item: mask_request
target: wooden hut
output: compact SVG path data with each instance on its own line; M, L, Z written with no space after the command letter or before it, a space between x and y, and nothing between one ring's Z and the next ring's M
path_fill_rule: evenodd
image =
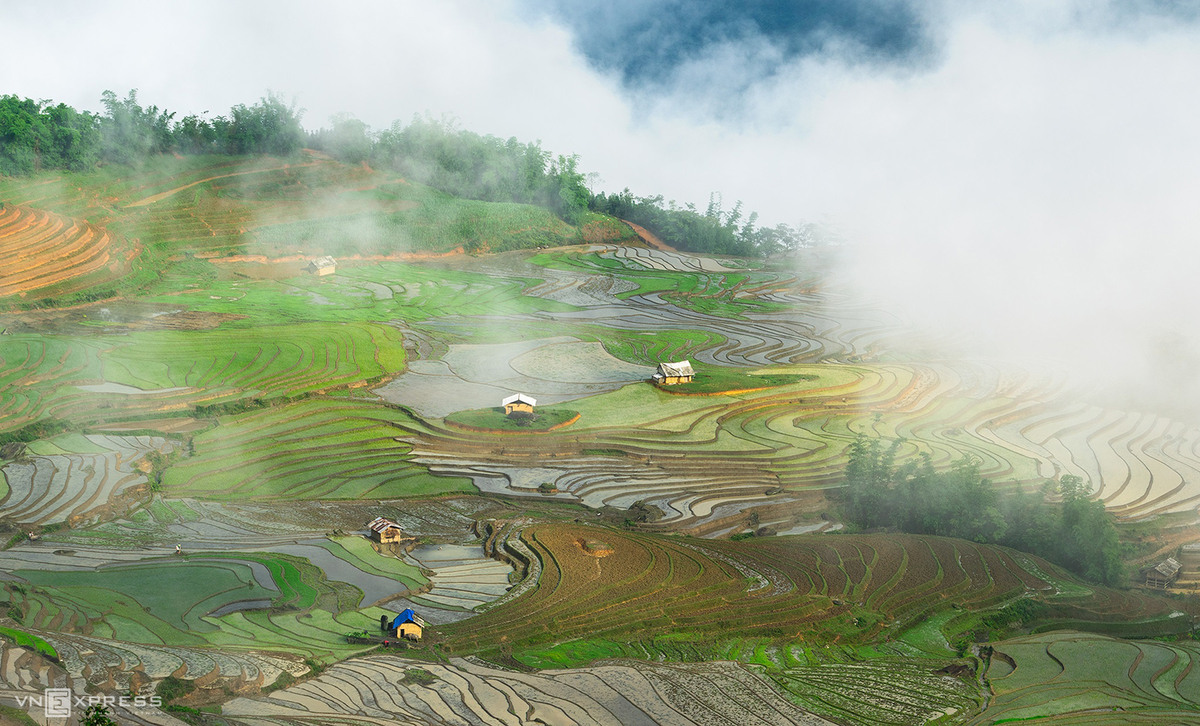
M660 363L652 379L657 383L663 385L672 385L688 383L694 379L695 373L689 361L685 360L680 362L668 363Z
M421 639L426 622L421 618L411 609L406 609L399 614L392 622L391 631L394 636L397 637L415 641Z
M520 393L508 397L502 400L502 404L506 415L510 415L515 412L520 412L533 413L536 405L536 399Z
M416 539L405 534L397 523L382 517L377 517L368 524L371 534L371 538L382 544L400 543Z
M336 273L336 262L331 256L324 256L311 260L308 264L307 271L318 276L324 276Z
M1183 565L1173 558L1168 558L1145 571L1146 584L1149 588L1164 590L1171 586L1178 578Z

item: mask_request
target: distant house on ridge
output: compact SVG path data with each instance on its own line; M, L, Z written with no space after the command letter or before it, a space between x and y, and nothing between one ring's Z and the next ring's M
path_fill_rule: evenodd
M680 362L668 363L660 363L655 374L653 376L653 380L657 383L664 385L673 385L687 383L691 382L695 375L694 371L689 361L685 360Z
M1182 548L1180 561L1184 570L1190 573L1200 572L1200 544L1194 543L1185 545Z
M382 517L378 517L367 524L372 533L371 538L383 544L394 543L399 543L415 539L405 534L397 523Z
M336 272L336 261L330 256L325 256L311 260L306 268L308 272L321 276L333 274Z
M522 412L533 413L536 403L536 399L519 393L508 397L502 400L502 405L507 416L515 412Z
M1178 579L1182 564L1173 558L1168 558L1145 571L1146 585L1151 588L1165 590Z
M426 622L420 617L410 608L403 611L392 621L391 630L395 636L409 640L420 640L422 636L424 627L426 627Z

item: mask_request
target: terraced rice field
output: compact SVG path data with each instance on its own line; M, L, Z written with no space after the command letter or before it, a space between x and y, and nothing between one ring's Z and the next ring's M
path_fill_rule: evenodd
M335 325L313 324L207 332L148 332L137 335L130 344L117 347L103 355L104 380L145 389L202 388L211 394L233 389L268 395L330 389L396 373L403 369L404 357L398 330L382 325Z
M31 593L22 601L18 592L16 601L26 603L26 621L33 627L51 631L76 632L87 630L98 635L97 628L118 640L134 642L200 645L205 642L194 634L217 631L217 627L203 618L234 602L274 600L280 593L265 570L258 574L245 562L217 560L197 560L100 568L94 571L65 571L19 570L13 573L52 594L45 601Z
M388 326L367 324L314 324L214 331L161 331L132 333L117 340L23 334L0 337L0 430L13 430L47 417L83 422L116 422L152 418L149 414L190 416L198 405L211 405L251 397L267 399L359 386L385 379L404 369L404 354L398 330Z
M451 345L439 360L414 361L402 376L375 391L385 400L409 407L422 416L441 418L455 412L497 405L504 397L519 392L535 397L541 404L547 405L617 389L629 383L649 379L654 368L627 363L608 354L600 343L580 341L572 337L563 336L510 343L471 345Z
M1167 601L1126 591L1087 587L1043 562L1011 551L928 537L831 535L730 542L532 521L541 502L462 497L409 506L410 497L476 490L513 494L553 481L559 499L624 508L641 499L667 514L654 527L722 535L741 530L751 505L768 518L840 484L848 443L859 433L907 441L901 455L929 454L938 467L970 455L999 487L1037 486L1049 476L1081 475L1115 514L1131 520L1200 506L1200 428L1160 416L1083 404L1058 372L929 356L937 342L914 335L899 314L852 296L825 277L822 253L780 266L610 244L504 255L415 258L410 251L579 241L579 231L530 208L453 200L372 170L311 156L299 163L219 158L152 161L135 182L110 167L85 176L1 181L0 248L33 263L0 271L0 297L56 295L111 280L129 270L140 242L171 258L160 280L147 282L140 321L117 320L98 307L0 317L0 328L37 331L0 336L0 433L52 418L89 432L126 428L131 435L72 434L32 443L18 461L0 462L0 513L13 524L73 526L0 552L0 568L26 578L5 587L23 626L58 649L66 674L5 648L4 681L27 689L56 680L125 691L174 673L212 688L256 686L361 652L344 638L401 605L430 614L432 645L443 653L553 670L521 675L464 658L434 666L385 654L352 660L272 697L236 700L222 717L249 724L410 721L633 723L820 723L793 703L838 721L902 724L972 719L981 697L973 679L936 674L950 656L942 632L964 614L1030 595L1050 604L1043 628L1084 628L1124 635L1176 633L1185 625ZM1133 722L1196 721L1195 647L1053 632L1005 641L991 661L992 702L975 723L1025 719L1097 724L1111 707ZM448 413L489 406L517 391L547 403L569 400L581 419L559 431L497 435L445 425ZM702 375L718 367L813 377L736 394L688 395L643 384L658 361L694 359ZM485 539L504 563L473 545L421 546L408 559L386 556L352 533L382 514L411 532L461 543L481 518L506 517ZM306 255L336 253L345 252L334 277L292 276ZM188 445L164 472L162 497L149 494L146 460ZM154 325L162 314L202 317L204 325ZM567 671L560 667L616 658L640 660ZM435 673L432 685L404 675L418 666ZM166 555L185 542L188 558Z
M279 553L214 551L180 558L133 559L88 569L88 558L62 556L52 563L26 557L26 568L13 571L23 582L6 583L8 598L21 612L22 626L58 648L73 676L104 679L129 679L129 670L140 670L138 658L110 657L132 643L176 649L217 648L206 660L210 664L229 652L267 651L277 658L309 658L329 663L359 652L363 648L345 643L345 632L377 627L382 610L368 607L358 610L363 591L324 576L321 570L305 560ZM102 669L83 657L98 651ZM81 658L72 665L65 657L77 652ZM120 560L122 555L115 553L109 559Z
M859 661L844 661L806 657L810 650L800 656L800 663L773 676L777 683L802 705L819 714L845 722L884 726L919 725L949 717L948 722L954 723L977 710L983 703L978 687L958 677L938 673L940 663L913 658L877 657Z
M73 220L43 210L0 202L0 258L7 260L0 270L0 296L26 295L51 288L57 293L70 292L118 277L126 272L140 249L96 225Z
M219 419L219 427L194 437L194 457L168 469L163 481L164 490L174 495L219 499L384 499L472 489L467 480L433 476L410 460L409 447L394 440L402 431L397 426L413 419L406 413L365 401L347 400L312 400Z
M108 518L124 513L147 494L147 476L139 466L150 452L170 453L177 448L178 443L159 437L127 437L103 435L67 435L28 446L27 453L23 460L7 463L0 470L8 486L7 496L0 500L0 515L15 523L42 525L65 522L79 524L98 517Z
M1058 378L977 364L927 366L798 366L772 369L818 376L814 381L743 394L698 397L680 396L642 384L571 403L581 421L562 431L501 438L428 423L410 428L417 461L445 473L474 477L480 488L501 491L524 480L527 469L588 505L626 507L635 500L647 500L665 511L667 525L687 525L719 513L770 501L763 492L778 487L798 492L838 485L848 445L858 433L907 440L902 456L928 452L939 467L967 455L977 459L985 476L1005 485L1039 486L1043 480L1067 474L1080 474L1115 514L1128 519L1195 509L1200 500L1200 429L1159 417L1067 404Z
M996 643L988 675L995 696L982 714L968 721L972 724L988 724L1015 721L1061 724L1179 724L1200 722L1200 669L1196 668L1200 650L1193 642L1126 641L1093 634L1063 632L1024 637Z
M723 262L709 257L705 257L676 252L636 247L609 245L589 245L584 251L598 254L601 258L610 259L629 260L648 269L678 272L735 272L741 269L741 264L728 261Z
M442 544L419 547L408 556L420 564L421 568L431 571L431 588L412 600L419 605L428 603L438 608L450 609L473 610L502 596L511 588L510 578L513 568L509 565L486 556L480 547Z
M259 699L238 698L225 706L221 714L239 724L257 724L494 723L515 725L529 723L578 724L582 726L649 726L662 723L703 726L764 726L773 725L826 726L830 723L793 705L766 680L732 663L671 665L665 664L630 663L572 670L550 670L532 674L503 671L461 658L446 664L433 664L387 655L376 655L340 663L314 679ZM410 675L417 668L434 675L433 682L421 683Z
M898 632L931 612L954 603L967 608L985 608L1027 593L1055 594L1055 581L1034 572L1055 572L1051 565L998 548L933 537L875 535L772 538L748 542L694 540L600 529L578 525L543 524L526 527L520 537L540 564L540 576L528 594L501 603L471 621L444 626L443 633L452 651L494 653L503 648L541 668L551 656L570 663L591 661L604 651L604 642L651 642L663 635L686 640L701 653L711 651L714 641L733 637L770 639L862 642ZM1088 595L1070 600L1070 608L1094 621L1167 618L1171 611L1166 601L1097 588ZM594 538L611 544L612 554L596 557L581 545ZM1054 578L1071 581L1064 573Z

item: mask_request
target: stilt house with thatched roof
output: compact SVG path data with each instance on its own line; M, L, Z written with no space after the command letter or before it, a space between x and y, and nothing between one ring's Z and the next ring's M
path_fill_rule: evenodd
M689 361L685 360L680 362L666 363L660 363L653 377L654 382L663 385L672 385L688 383L694 379L695 373Z
M1148 568L1144 571L1147 587L1164 590L1171 586L1179 577L1182 567L1181 563L1173 558L1169 558L1152 567Z
M406 535L398 524L388 519L381 517L377 517L368 524L368 527L371 532L371 538L382 544L405 543L405 542L416 541L414 537Z

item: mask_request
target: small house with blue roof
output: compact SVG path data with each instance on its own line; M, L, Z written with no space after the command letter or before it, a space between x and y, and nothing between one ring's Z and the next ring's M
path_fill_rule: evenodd
M409 640L420 640L425 626L426 622L410 608L403 611L393 619L390 629L395 636Z

